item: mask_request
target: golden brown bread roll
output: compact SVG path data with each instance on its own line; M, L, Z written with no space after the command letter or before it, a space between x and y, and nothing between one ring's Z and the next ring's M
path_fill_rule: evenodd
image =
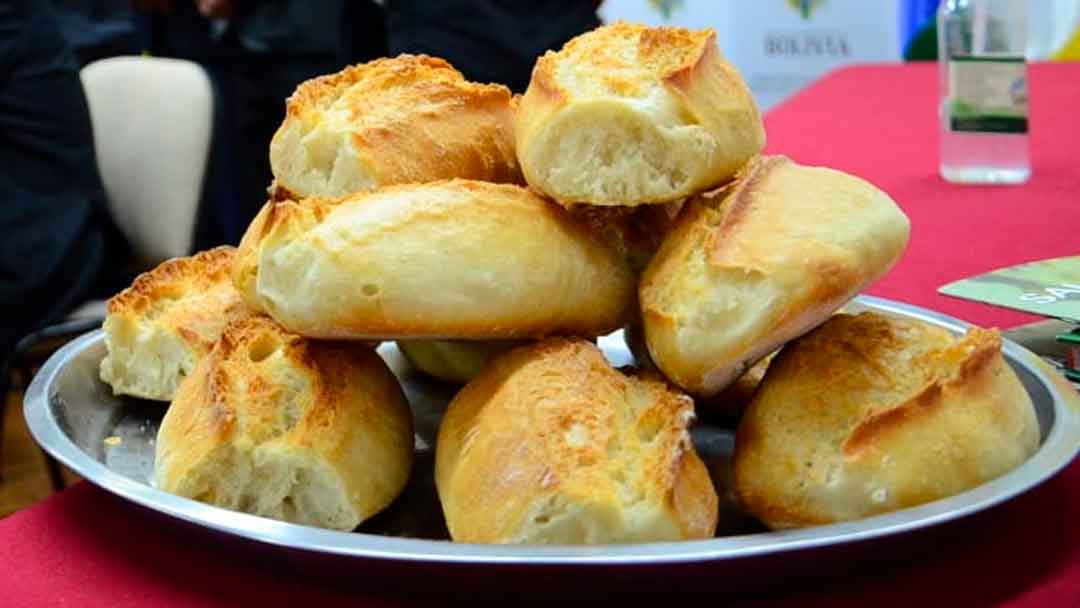
M401 353L412 366L424 373L445 382L456 384L466 384L478 375L486 364L492 359L503 353L525 343L517 340L398 340L396 343Z
M364 345L310 341L290 333L265 316L235 322L226 329L212 351L181 385L160 426L156 444L155 478L159 489L225 508L296 523L348 531L392 502L405 485L414 453L411 414L396 379L376 353Z
M549 52L538 60L515 118L515 137L521 168L529 184L564 204L582 202L598 205L632 205L671 202L723 183L764 146L765 134L758 108L739 72L720 56L714 31L615 23L578 36L557 52Z
M391 187L338 200L308 199L267 204L244 234L232 277L247 301L299 334L319 338L527 338L552 334L599 335L617 328L631 305L635 283L624 259L568 216L564 209L520 187L462 180Z
M706 469L694 450L687 428L693 419L692 401L657 379L629 377L613 369L593 343L551 338L538 344L517 348L495 360L452 400L439 432L436 448L436 482L450 534L455 541L487 543L591 544L711 538L717 525L718 499Z
M1002 356L998 332L972 328L964 337L954 337L945 330L917 321L864 313L857 316L837 315L815 330L785 347L773 362L737 430L734 460L735 489L744 508L774 529L804 526L861 518L928 502L967 490L1007 472L1035 453L1039 440L1039 427L1030 397Z
M286 118L270 144L270 160L277 187L297 197L338 196L394 184L432 181L457 177L497 182L517 182L521 180L513 145L513 102L510 90L501 85L470 83L445 60L425 56L401 55L394 58L379 59L302 83L286 103Z
M723 389L755 362L787 341L813 328L895 264L907 244L910 221L886 194L860 178L830 169L797 165L784 157L755 158L732 186L691 199L641 277L639 296L647 346L655 364L671 380L697 397L709 397Z
M188 257L169 260L136 278L132 285L109 300L104 327L107 353L100 366L100 377L115 393L156 400L170 401L180 381L194 369L196 363L209 352L221 332L229 322L256 314L242 299L230 280L229 276L235 249L223 246Z

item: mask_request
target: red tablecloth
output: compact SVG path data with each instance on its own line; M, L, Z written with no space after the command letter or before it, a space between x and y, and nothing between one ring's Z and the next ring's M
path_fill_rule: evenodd
M1029 320L1027 316L935 295L939 284L978 272L1033 259L1078 253L1080 241L1070 235L1070 228L1080 227L1080 105L1080 65L1038 65L1032 69L1034 177L1027 186L1011 188L962 188L943 184L936 173L936 73L932 66L878 66L843 70L828 77L768 115L769 151L786 153L800 162L833 166L865 176L893 195L913 220L913 240L904 261L870 292L934 308L980 324L1008 326ZM331 580L317 580L223 540L174 525L84 483L0 522L0 606L85 606L288 605L401 604L418 592L442 592L422 576L392 582L366 571ZM932 605L1080 606L1080 463L1075 463L1050 482L1006 504L952 525L943 533L913 535L903 561L820 582L777 580L760 600L773 606L909 606ZM598 572L591 582L564 589L544 588L569 600L587 594L603 597L619 589ZM658 580L656 591L714 591L713 602L731 603L715 594L731 582L705 577L692 586L671 588ZM510 588L494 579L489 589L532 594L539 585ZM874 550L890 552L888 541ZM465 598L472 604L485 598Z

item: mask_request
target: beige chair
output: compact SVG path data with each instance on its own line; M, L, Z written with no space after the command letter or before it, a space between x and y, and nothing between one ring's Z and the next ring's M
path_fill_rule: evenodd
M86 66L81 73L93 127L98 165L113 217L131 245L138 265L148 269L168 258L189 254L206 170L213 127L213 93L209 77L197 63L181 60L134 56L104 59Z
M207 167L213 128L213 90L207 74L197 63L181 60L133 56L109 58L88 65L80 72L93 128L97 161L111 214L130 244L134 255L133 269L146 270L171 257L189 255ZM0 370L0 399L4 399L12 371L25 380L35 366L66 340L98 325L105 316L105 301L90 301L73 312L65 321L26 337L20 342L11 361L12 370ZM53 485L57 490L63 486L58 465L46 456ZM0 406L0 444L3 436L3 410Z

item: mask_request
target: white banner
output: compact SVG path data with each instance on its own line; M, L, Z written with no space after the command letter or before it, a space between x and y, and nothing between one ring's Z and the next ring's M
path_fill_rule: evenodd
M901 60L899 0L606 0L600 9L604 21L624 20L655 25L676 25L695 28L710 26L717 30L721 50L742 72L762 108L767 109L834 68L857 63Z

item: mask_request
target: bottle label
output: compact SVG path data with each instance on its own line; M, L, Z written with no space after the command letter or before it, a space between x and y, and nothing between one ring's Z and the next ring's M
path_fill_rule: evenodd
M1026 77L1026 64L1023 57L954 56L949 59L948 72L950 97L947 105L949 116L949 128L954 131L1001 133L1026 133L1028 129L1028 101Z

